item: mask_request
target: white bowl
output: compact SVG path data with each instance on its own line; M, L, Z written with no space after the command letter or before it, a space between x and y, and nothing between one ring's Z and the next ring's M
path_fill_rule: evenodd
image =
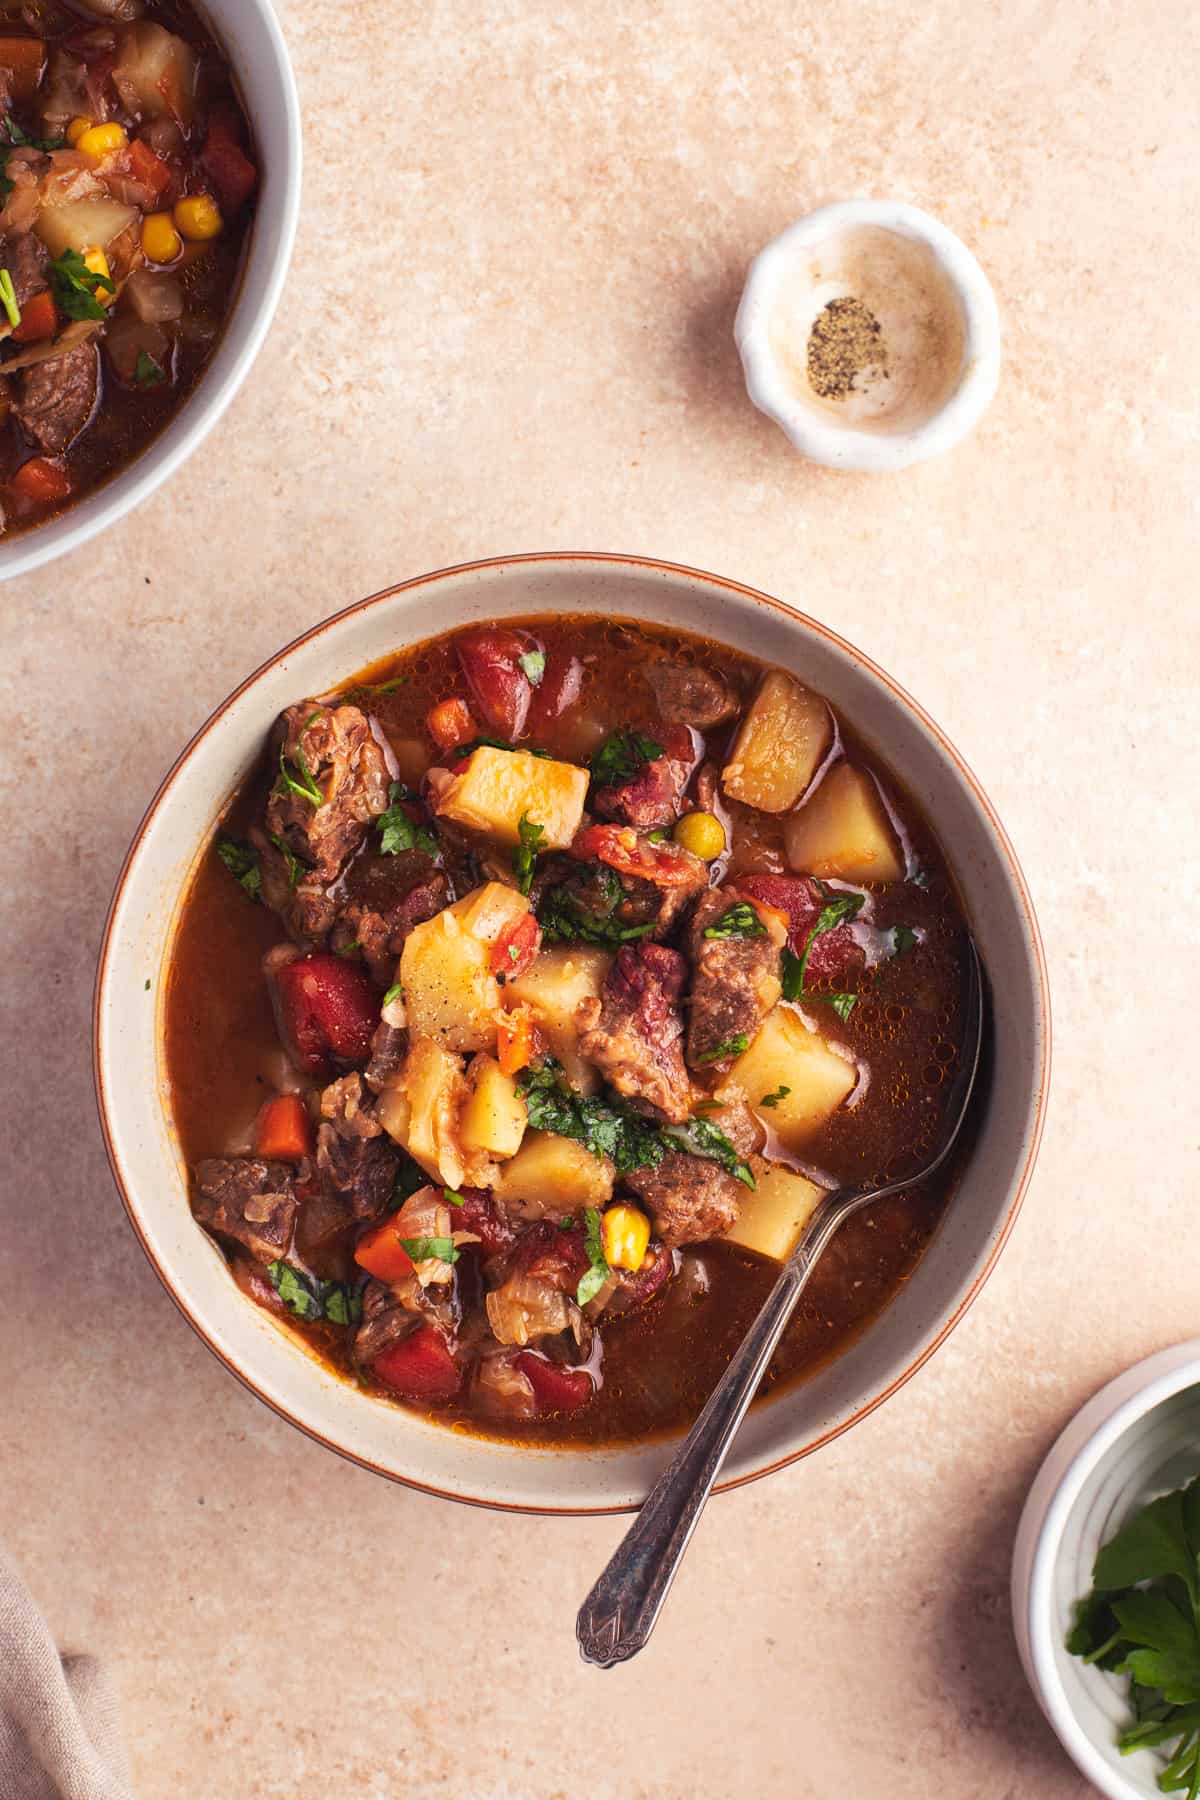
M255 216L238 294L210 363L168 424L131 463L54 519L0 543L0 580L24 574L83 544L137 506L175 472L215 426L245 379L271 325L288 271L297 225L301 189L302 147L299 101L286 46L269 0L198 0L198 6L231 63L258 148L261 173Z
M1164 1763L1149 1750L1122 1757L1116 1746L1117 1733L1132 1720L1127 1680L1083 1663L1064 1648L1078 1600L1089 1594L1096 1553L1140 1506L1200 1475L1200 1340L1192 1340L1153 1355L1110 1382L1081 1409L1053 1446L1033 1484L1020 1521L1014 1549L1012 1587L1014 1627L1024 1671L1049 1721L1084 1776L1112 1800L1140 1800L1159 1795L1156 1778Z
M952 231L921 209L900 203L853 200L826 206L791 226L762 251L751 266L734 327L748 392L755 405L776 421L803 455L826 466L867 471L896 470L946 451L975 426L995 394L1000 368L1000 326L994 294L975 257ZM807 346L812 323L830 301L847 297L859 298L878 320L888 352L888 371L841 401L819 396L808 381Z
M258 758L273 718L299 696L328 689L390 651L468 622L562 610L663 621L730 641L764 660L793 669L834 702L922 798L948 849L993 987L992 1078L974 1152L943 1223L917 1269L879 1321L827 1368L751 1413L727 1464L727 1486L761 1475L824 1443L878 1405L929 1356L977 1293L1011 1229L1037 1151L1048 1079L1048 999L1041 946L1029 896L1007 838L973 777L927 714L866 657L811 619L733 582L650 560L564 554L495 560L428 575L349 608L282 650L237 690L183 752L150 806L121 873L102 948L96 1000L95 1068L102 1125L129 1216L162 1280L205 1341L261 1398L323 1442L389 1476L438 1492L491 1505L555 1511L617 1510L638 1504L669 1458L666 1439L588 1452L519 1448L443 1429L329 1375L236 1288L217 1250L190 1217L183 1163L171 1127L160 1047L163 975L186 881L227 799Z

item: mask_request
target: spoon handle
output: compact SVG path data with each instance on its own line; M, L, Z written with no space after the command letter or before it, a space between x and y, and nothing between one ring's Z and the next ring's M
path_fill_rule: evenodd
M813 1217L798 1248L781 1272L752 1327L715 1388L684 1443L656 1485L579 1611L576 1633L584 1659L605 1668L630 1658L645 1645L732 1441L834 1224L824 1206Z

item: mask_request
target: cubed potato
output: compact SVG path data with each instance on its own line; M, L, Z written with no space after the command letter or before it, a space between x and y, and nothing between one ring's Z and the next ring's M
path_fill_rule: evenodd
M560 1061L571 1084L585 1093L592 1093L600 1083L595 1069L579 1054L576 1015L581 1000L599 996L613 960L612 954L601 949L559 946L541 951L527 973L507 985L506 993L512 1000L527 1004L546 1047Z
M504 1073L495 1059L484 1053L474 1057L467 1070L468 1096L460 1116L459 1133L464 1149L500 1159L511 1158L519 1149L526 1130L527 1116L526 1104L514 1078Z
M494 1184L495 1198L513 1215L528 1219L575 1213L588 1208L602 1208L612 1196L615 1169L610 1160L598 1158L576 1140L541 1131L528 1131L517 1154L501 1165Z
M448 1050L462 1052L490 1049L496 1044L496 1021L502 994L491 968L491 948L503 928L529 911L528 899L503 883L489 882L412 930L405 942L398 967L410 1032L416 1037L427 1037Z
M870 773L840 761L824 778L812 796L784 826L785 847L790 866L797 872L855 882L883 882L903 879L904 869L900 848L876 784Z
M849 1096L857 1084L856 1066L829 1046L824 1038L808 1028L800 1014L781 1004L771 1012L746 1051L732 1065L720 1091L721 1098L737 1088L751 1107L759 1107L763 1096L785 1089L769 1112L769 1123L781 1142L791 1150L801 1148Z
M59 258L70 248L81 254L96 247L105 250L139 217L136 209L103 196L96 195L58 205L42 206L34 228L53 258Z
M458 1136L458 1118L467 1092L460 1058L428 1039L416 1038L411 1044L400 1079L380 1096L379 1113L387 1131L437 1181L455 1190L465 1183L468 1167Z
M730 797L769 813L783 813L798 803L832 744L832 718L824 701L782 670L769 671L743 720L722 773L723 788Z
M725 1235L724 1240L780 1261L786 1260L794 1248L803 1229L825 1190L798 1172L781 1163L770 1166L757 1177L756 1189L741 1196L741 1212L737 1222Z
M519 824L523 817L542 827L541 849L567 848L580 826L589 780L586 769L528 753L483 746L473 752L464 770L445 786L437 802L438 814L513 846L519 843Z

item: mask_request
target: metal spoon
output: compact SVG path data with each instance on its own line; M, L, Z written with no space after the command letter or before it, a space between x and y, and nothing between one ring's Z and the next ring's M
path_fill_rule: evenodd
M881 1186L848 1187L830 1192L817 1206L756 1319L675 1457L652 1491L577 1615L577 1636L583 1659L605 1668L632 1658L646 1644L717 1476L787 1324L820 1257L841 1224L869 1203L916 1185L933 1174L949 1155L965 1118L978 1068L983 1037L984 1011L982 973L974 944L968 939L961 1059L946 1102L944 1133L935 1154L915 1172Z

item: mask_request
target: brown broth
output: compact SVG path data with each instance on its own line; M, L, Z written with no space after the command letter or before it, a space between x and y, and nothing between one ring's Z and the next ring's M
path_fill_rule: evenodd
M881 929L902 923L923 929L924 941L907 954L877 966L874 985L844 1024L827 1007L810 1008L825 1036L842 1042L869 1070L869 1079L808 1145L803 1166L839 1183L884 1178L913 1165L909 1158L936 1140L946 1083L958 1053L963 920L940 846L915 802L857 734L839 719L843 747L879 778L905 829L910 860L923 879L875 887L872 924ZM165 1048L175 1122L186 1161L245 1148L249 1121L271 1087L267 1071L280 1055L259 959L284 934L273 916L246 899L214 854L202 858L183 907L168 980ZM777 1264L720 1241L685 1247L675 1279L643 1310L600 1324L603 1347L599 1393L580 1413L508 1425L481 1417L464 1402L436 1407L439 1420L512 1441L598 1445L681 1429L697 1414L773 1283ZM912 1272L946 1208L962 1158L934 1181L875 1205L846 1224L824 1256L763 1384L764 1395L802 1380L839 1353L880 1314ZM563 642L590 662L581 700L571 719L533 740L558 755L586 759L602 727L652 722L656 709L644 675L649 654L713 663L748 700L763 666L732 648L664 628L584 617L555 616L515 621L551 647ZM340 691L371 708L399 753L434 761L421 725L429 706L462 688L450 636L415 646L373 666ZM733 805L732 871L785 871L780 822ZM230 808L224 826L236 833L253 817L271 776L265 768ZM337 1363L336 1334L289 1321L319 1355ZM713 733L708 751L720 761L723 734Z

